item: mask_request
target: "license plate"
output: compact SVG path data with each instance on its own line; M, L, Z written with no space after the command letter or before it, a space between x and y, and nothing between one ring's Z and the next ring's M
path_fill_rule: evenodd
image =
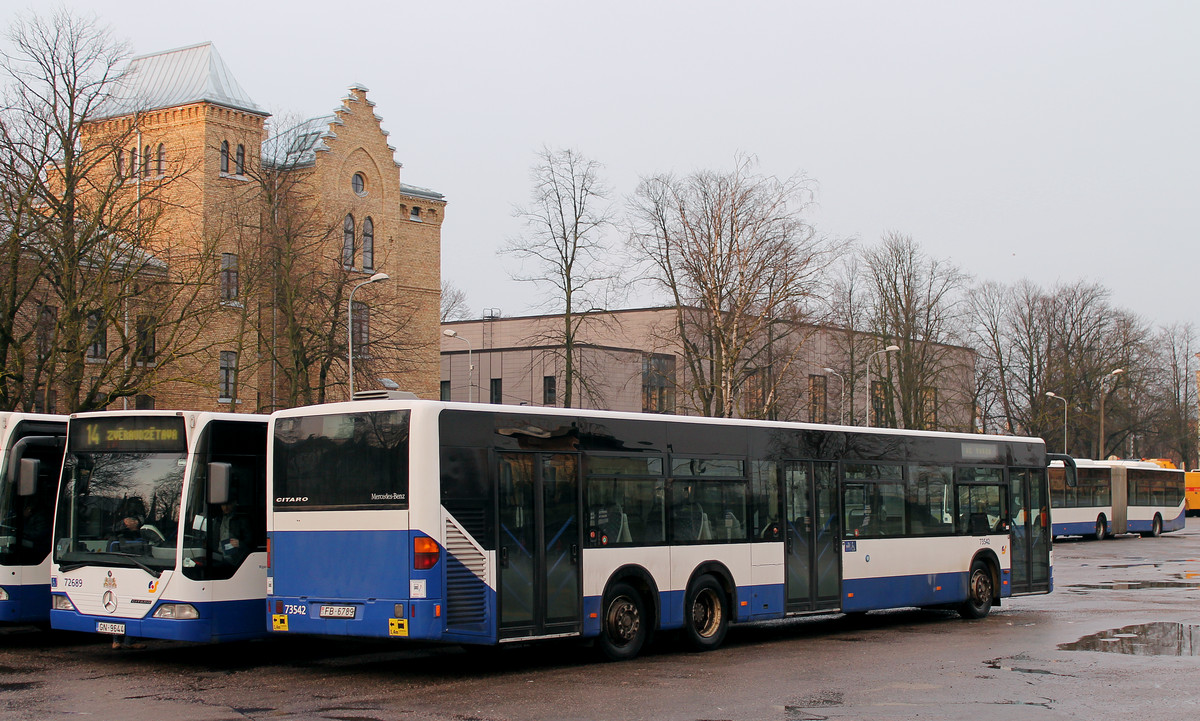
M319 611L320 618L355 618L355 606L335 605L321 605Z
M96 629L97 633L124 635L126 631L126 627L124 623L101 622L97 622Z

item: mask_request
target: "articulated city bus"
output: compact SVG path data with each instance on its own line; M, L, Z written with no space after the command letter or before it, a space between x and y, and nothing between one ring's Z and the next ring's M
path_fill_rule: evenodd
M262 637L268 633L261 612L265 586L265 503L267 416L176 411L123 411L73 414L70 418L54 528L50 620L53 628L115 635L206 642Z
M1155 537L1165 532L1183 529L1185 524L1184 471L1165 467L1155 462L1136 460L1112 460L1100 461L1076 459L1076 484L1073 488L1066 481L1061 463L1054 463L1050 469L1053 535L1057 536L1078 535L1101 540L1112 534L1135 533Z
M65 442L67 420L66 416L0 412L0 557L0 622L48 624L50 600L50 559L52 515ZM26 483L19 482L23 465L26 469Z
M267 613L275 632L490 644L560 637L592 638L610 659L632 658L656 630L680 629L692 648L707 649L720 645L730 624L797 615L917 606L954 608L967 618L980 618L1004 598L1052 590L1050 537L1040 509L1048 505L1047 453L1040 439L577 410L376 399L285 410L272 414L268 491L269 556Z

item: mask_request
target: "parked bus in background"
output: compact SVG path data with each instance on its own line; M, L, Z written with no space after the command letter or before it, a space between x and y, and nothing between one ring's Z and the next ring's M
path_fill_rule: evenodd
M1004 598L1052 590L1051 555L1045 509L1049 505L1044 442L1036 439L578 410L396 400L370 400L282 410L272 415L268 527L270 545L267 613L276 632L486 644L564 637L593 638L607 658L631 659L655 631L678 629L691 647L702 650L720 645L730 624L799 615L915 606L956 608L967 618L980 618Z
M267 634L262 615L265 581L265 501L267 416L171 411L122 411L74 414L70 418L55 520L51 583L53 628L124 636L206 642L254 638Z
M1066 482L1061 465L1055 463L1050 470L1053 532L1055 536L1080 535L1102 540L1113 533L1139 533L1144 536L1155 536L1184 528L1184 471L1164 467L1159 462L1136 460L1114 460L1100 461L1076 459L1077 485L1071 488Z
M1195 469L1185 473L1185 510L1188 515L1200 515L1200 469Z
M65 442L67 420L65 416L5 412L0 414L0 548L0 622L46 624L49 618L50 592L50 559L52 515ZM26 467L25 483L21 483L21 468Z

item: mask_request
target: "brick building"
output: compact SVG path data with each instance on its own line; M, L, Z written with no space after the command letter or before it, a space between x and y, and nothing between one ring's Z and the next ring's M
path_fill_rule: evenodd
M150 246L174 276L203 275L204 290L189 302L212 305L193 333L174 335L179 346L157 354L155 383L135 401L137 406L249 412L347 398L348 334L354 341L355 390L378 388L383 377L424 397L437 397L440 272L440 231L446 201L440 193L400 183L401 169L365 87L353 86L331 114L297 123L275 122L241 87L210 42L132 59L123 91L84 127L83 143L105 143L116 137L135 140L117 151L113 168L130 192L140 193L145 184L171 182L157 189L154 211L160 214ZM387 280L364 283L381 273Z

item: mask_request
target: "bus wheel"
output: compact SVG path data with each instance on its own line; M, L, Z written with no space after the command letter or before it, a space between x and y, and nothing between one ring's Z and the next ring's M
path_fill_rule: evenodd
M647 638L646 618L642 598L633 587L625 583L616 583L610 588L603 605L604 610L602 627L598 642L601 651L608 660L619 661L631 659L637 656Z
M697 579L688 592L685 603L685 638L688 646L694 650L703 651L715 649L722 643L728 629L729 615L724 592L720 584L710 575L704 575Z
M1160 537L1162 532L1162 520L1160 515L1156 513L1152 523L1151 532L1141 534L1145 537Z
M1107 536L1107 527L1106 520L1103 515L1097 518L1095 528L1095 532L1094 536L1095 540L1104 540Z
M987 616L992 606L994 590L994 579L988 564L981 560L975 560L972 565L968 585L968 598L959 609L960 616L969 619L980 619Z

